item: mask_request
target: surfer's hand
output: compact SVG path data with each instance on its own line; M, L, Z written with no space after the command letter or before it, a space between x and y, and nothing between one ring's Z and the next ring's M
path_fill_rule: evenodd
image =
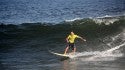
M83 39L83 41L86 41L86 39Z
M81 39L84 41L86 41L86 39Z

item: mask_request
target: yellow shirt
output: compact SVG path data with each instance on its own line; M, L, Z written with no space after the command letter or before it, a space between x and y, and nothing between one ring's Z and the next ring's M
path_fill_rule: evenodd
M68 39L70 43L74 43L74 41L77 37L78 38L80 37L77 35L70 35L69 34Z

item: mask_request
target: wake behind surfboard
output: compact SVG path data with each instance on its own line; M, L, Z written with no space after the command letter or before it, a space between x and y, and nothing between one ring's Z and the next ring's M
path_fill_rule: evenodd
M125 42L122 43L122 44L114 47L110 49L102 51L96 51L86 52L88 51L82 52L77 52L73 55L71 55L71 53L65 55L63 54L52 52L50 50L50 53L55 54L53 55L64 57L64 58L60 60L66 60L68 58L72 58L70 59L75 58L79 58L80 59L81 58L88 61L102 60L103 60L104 57L104 61L107 57L109 60L109 57L112 59L115 57L119 57L123 56L123 54L117 53L111 53L114 51L119 49L123 46L125 46ZM111 58L111 57L112 57L113 58Z

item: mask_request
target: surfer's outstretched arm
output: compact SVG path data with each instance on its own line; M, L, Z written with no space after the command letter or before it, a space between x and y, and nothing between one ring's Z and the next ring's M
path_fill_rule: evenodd
M78 38L79 38L84 41L85 41L87 40L79 36Z

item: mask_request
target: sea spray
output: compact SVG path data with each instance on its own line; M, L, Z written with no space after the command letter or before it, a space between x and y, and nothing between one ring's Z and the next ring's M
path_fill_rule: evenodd
M122 57L123 55L123 54L120 49L121 48L125 46L124 33L123 31L122 33L115 35L117 36L112 37L112 41L106 44L106 45L111 46L110 49L106 49L103 51L97 51L83 52L78 53L77 51L76 55L70 57L73 59L75 59L79 60L77 59L84 61L111 61L115 60L119 57ZM115 46L112 46L112 43L114 43L118 40L120 39L123 40L119 42L119 45L116 44ZM111 45L108 45L109 44Z

